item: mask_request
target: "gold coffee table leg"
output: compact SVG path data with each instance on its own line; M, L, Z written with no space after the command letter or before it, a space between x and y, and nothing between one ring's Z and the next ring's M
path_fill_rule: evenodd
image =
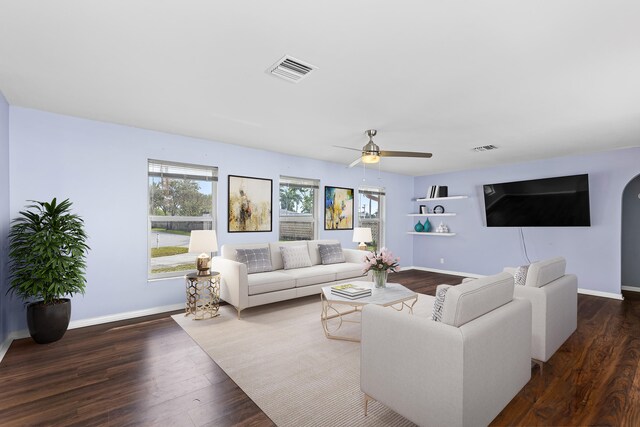
M325 335L328 339L341 340L355 342L360 342L360 339L346 336L336 335L329 330L328 320L338 318L339 320L338 326L335 328L333 332L337 332L342 326L344 322L361 323L354 320L348 320L343 318L344 315L356 313L360 313L362 311L356 306L351 306L354 307L350 310L342 312L339 310L331 303L325 299L321 292L322 311L321 314L321 321ZM330 310L334 313L329 314ZM349 305L348 303L343 305Z

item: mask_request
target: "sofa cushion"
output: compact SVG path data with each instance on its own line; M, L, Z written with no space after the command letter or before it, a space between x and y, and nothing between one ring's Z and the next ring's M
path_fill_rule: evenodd
M442 318L442 314L444 306L444 302L446 298L447 291L453 286L451 285L446 285L442 284L437 286L435 299L433 304L432 315L432 320L440 322Z
M327 269L335 273L336 275L336 280L350 279L364 276L362 264L358 263L354 263L344 262L346 263L331 264L324 267Z
M295 287L301 287L323 283L332 282L336 280L336 274L322 265L317 265L304 268L292 269L286 269L282 272L295 279Z
M563 257L557 257L551 259L532 263L529 267L525 286L541 287L565 275L566 261Z
M284 269L283 256L282 258L281 247L287 247L296 246L307 245L307 241L286 241L282 242L277 242L267 243L270 249L273 269L278 270Z
M485 277L455 286L448 290L446 296L443 306L441 322L446 324L458 327L491 311L513 300L514 286L513 276L506 272L499 274Z
M340 263L344 263L345 259L340 242L334 244L319 244L318 248L321 259L322 264L324 265Z
M297 246L284 246L280 247L281 255L282 255L283 265L285 270L302 268L307 267L311 267L311 261L309 257L308 249L307 245L301 245Z
M270 246L266 243L261 243L257 244L223 244L220 250L220 255L223 258L228 259L233 261L237 261L236 253L237 249L250 249L263 248L267 248Z
M248 281L249 295L253 295L282 290L295 288L295 279L281 271L273 271L269 272L265 272L257 274L248 275L247 277Z
M248 274L272 271L272 267L270 253L267 247L262 248L248 249L236 249L236 257L237 261L246 264Z
M322 240L313 240L307 241L307 246L308 244L310 258L313 265L317 265L322 264L318 246L321 244L335 244L340 242L337 240L324 239Z

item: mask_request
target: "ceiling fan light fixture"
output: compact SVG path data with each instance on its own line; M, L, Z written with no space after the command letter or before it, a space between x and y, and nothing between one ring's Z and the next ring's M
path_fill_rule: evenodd
M378 163L380 160L380 156L376 154L363 154L362 157L362 162L364 163L371 164Z
M373 164L381 162L381 157L399 157L422 158L428 158L432 157L432 153L422 152L394 151L382 151L377 144L374 143L373 138L377 133L373 128L364 132L369 138L368 142L362 149L360 158L357 159L348 165L349 168L353 167L359 163L368 164ZM351 150L358 150L354 148L335 146L341 148L345 148Z

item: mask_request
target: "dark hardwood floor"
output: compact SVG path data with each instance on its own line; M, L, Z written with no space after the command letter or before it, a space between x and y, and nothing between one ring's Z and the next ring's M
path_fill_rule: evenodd
M71 330L57 343L38 345L27 339L14 341L0 365L0 426L38 425L77 426L107 425L114 426L137 425L180 426L265 426L274 424L191 339L167 314ZM640 294L625 293L625 302L579 294L578 329L545 366L543 374L533 367L531 380L494 421L492 425L603 426L640 426ZM433 295L438 283L458 284L461 277L412 270L393 274L392 279L418 292Z

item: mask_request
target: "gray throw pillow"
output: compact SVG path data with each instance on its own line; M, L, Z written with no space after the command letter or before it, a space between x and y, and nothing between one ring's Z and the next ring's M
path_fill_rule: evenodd
M529 267L529 265L523 265L525 266L520 266L516 268L514 275L514 282L516 286L524 286L526 282L527 275Z
M444 303L447 291L453 286L451 285L438 285L436 291L436 298L433 306L432 319L433 321L440 322L442 318Z
M285 270L298 268L309 267L312 265L309 255L307 245L303 245L301 246L281 246L280 249L282 256L284 267Z
M247 265L247 271L249 274L263 272L271 271L273 270L270 257L269 248L265 247L264 248L246 249L236 249L236 258L238 262L241 262Z
M339 263L345 263L345 258L340 243L333 244L318 244L319 254L320 252L321 261L323 265Z

